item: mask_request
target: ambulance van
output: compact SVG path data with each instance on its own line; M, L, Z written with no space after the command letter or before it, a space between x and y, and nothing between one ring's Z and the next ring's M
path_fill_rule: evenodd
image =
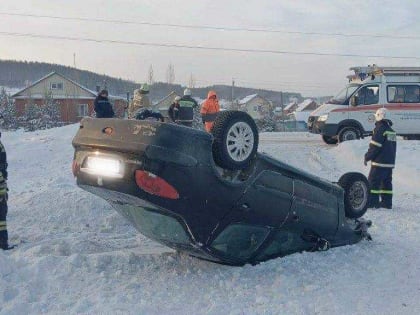
M349 84L333 98L312 112L308 120L308 128L311 133L321 134L324 141L329 144L361 138L372 134L375 124L375 119L374 115L377 109L383 107L387 109L395 131L406 139L420 139L420 67L381 67L374 65L365 67L353 67L349 69L355 73L349 76Z

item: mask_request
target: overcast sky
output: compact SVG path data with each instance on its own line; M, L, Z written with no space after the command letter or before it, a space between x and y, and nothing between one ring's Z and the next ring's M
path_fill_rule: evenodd
M0 59L8 59L49 62L72 66L75 52L77 67L83 69L141 82L146 80L149 67L153 65L155 81L165 81L167 65L171 62L175 68L176 83L187 85L191 73L195 78L198 86L217 84L230 84L232 77L241 86L300 92L306 96L333 95L347 83L346 78L350 66L371 64L399 66L420 66L420 0L383 1L363 0L342 1L297 0L293 1L255 0L240 1L200 0L125 0L119 1L81 0L15 0L2 2L0 9ZM193 49L63 40L5 35L5 33L29 34L162 44L290 52L286 54ZM11 16L4 13L40 15L63 17L112 20L166 24L221 27L226 29L222 30L86 21L80 21L23 16ZM375 56L414 57L418 59L398 59L370 57L303 55L298 53L307 53ZM282 32L252 32L248 29L268 29ZM340 36L332 34L361 35L388 35L383 37L365 36ZM327 35L301 34L311 32L331 34ZM238 31L228 30L232 28L249 30Z

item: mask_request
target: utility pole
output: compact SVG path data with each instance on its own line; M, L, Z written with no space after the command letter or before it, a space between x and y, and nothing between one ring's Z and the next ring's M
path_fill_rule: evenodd
M284 120L284 110L283 97L283 93L284 92L280 91L280 98L281 112L282 128L283 131L285 131Z
M76 55L77 54L73 53L73 65L75 69L76 67Z

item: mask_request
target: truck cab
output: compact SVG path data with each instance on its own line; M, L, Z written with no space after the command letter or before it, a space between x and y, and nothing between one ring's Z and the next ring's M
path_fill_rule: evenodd
M329 144L350 140L358 139L372 134L375 124L374 115L377 109L383 107L388 109L394 130L400 135L410 139L420 139L420 67L379 67L374 65L365 67L353 67L349 69L355 73L349 76L349 84L328 102L312 112L308 120L308 128L311 133L321 134L324 141Z

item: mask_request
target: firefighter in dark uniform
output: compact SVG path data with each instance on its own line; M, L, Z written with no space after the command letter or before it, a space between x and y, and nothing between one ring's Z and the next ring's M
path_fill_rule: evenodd
M190 127L192 127L194 118L194 107L198 107L198 103L192 98L192 94L191 90L187 88L187 89L184 90L184 95L179 101L179 110L177 123Z
M5 149L3 145L0 140L0 248L4 250L10 249L13 247L9 247L8 240L8 236L6 218L8 209L7 202L7 183L6 181L8 176L7 169L7 162L6 153ZM1 138L1 132L0 135Z
M396 152L396 132L391 128L392 123L388 118L387 120L388 113L385 108L381 108L376 111L375 116L376 123L368 151L365 155L365 164L366 166L368 161L371 161L371 169L368 177L370 185L370 198L369 207L374 208L383 208L392 209L392 197L393 193L392 186L392 173L395 166Z

